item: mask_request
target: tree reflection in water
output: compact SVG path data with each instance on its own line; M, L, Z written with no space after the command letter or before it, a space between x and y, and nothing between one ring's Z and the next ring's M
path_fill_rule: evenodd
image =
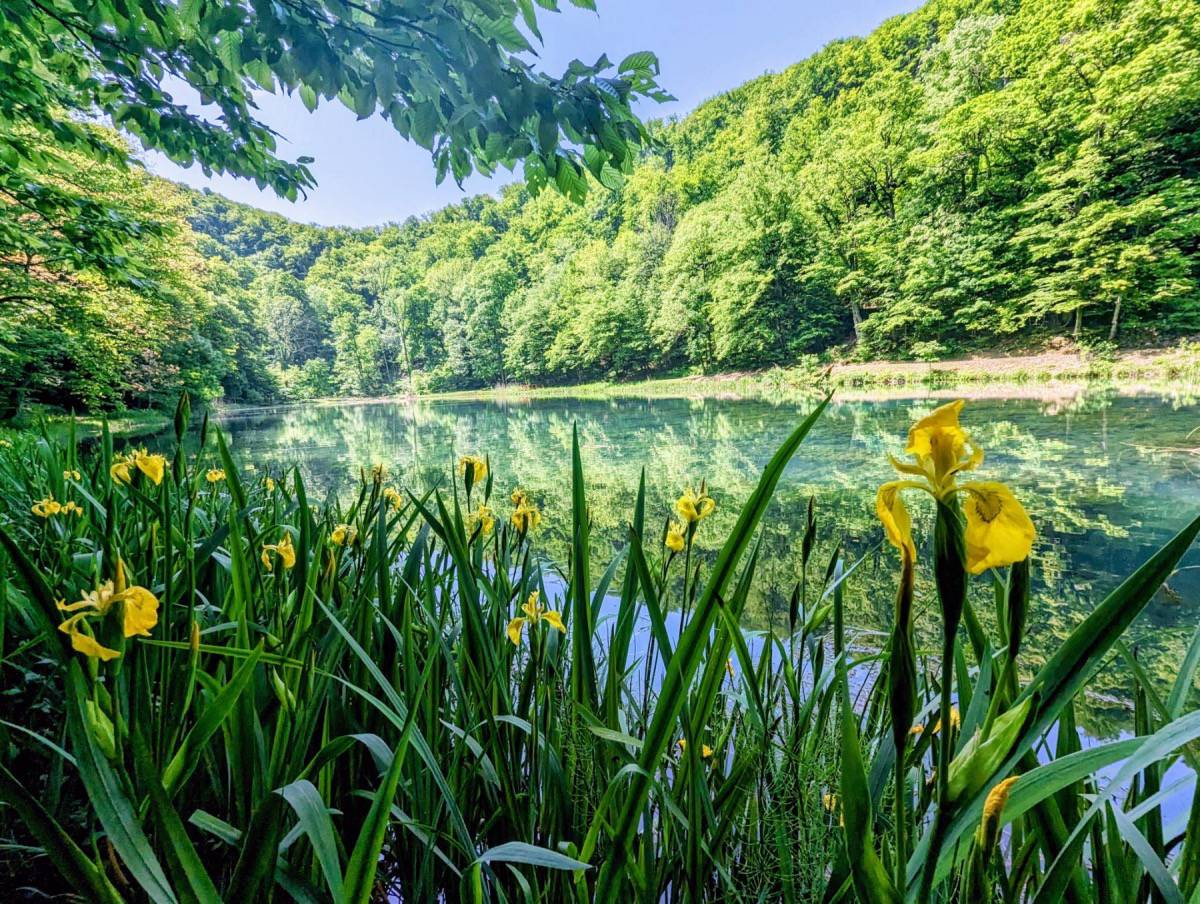
M598 567L610 560L632 510L640 469L645 468L654 545L680 491L704 478L719 507L698 533L697 548L710 554L732 526L762 467L810 405L754 399L626 397L513 401L432 401L314 405L225 417L221 423L241 460L276 475L295 463L313 494L343 492L355 483L360 468L383 462L394 483L419 490L447 478L456 454L490 455L499 503L519 484L542 506L545 515L537 545L550 560L565 562L570 519L569 470L572 423L579 422ZM1199 462L1192 456L1160 450L1187 446L1186 436L1200 423L1200 406L1190 400L1094 391L1062 397L977 400L966 406L963 423L989 453L985 470L1017 491L1038 527L1035 597L1022 664L1033 670L1102 597L1200 509ZM907 426L942 399L891 399L835 402L787 470L765 523L757 586L747 610L746 627L762 630L783 623L799 570L799 545L809 495L815 495L822 542L810 568L821 568L839 540L850 559L868 557L848 585L847 621L866 632L885 629L892 605L894 573L876 560L881 533L873 513L874 489L893 475L885 453L902 451ZM1200 568L1183 568L1140 618L1132 636L1146 667L1166 681L1173 674L1200 614ZM1080 723L1095 736L1109 736L1124 724L1130 683L1124 666L1100 672ZM986 626L995 622L985 583L975 581L975 607ZM919 542L929 542L931 511L914 509ZM935 621L918 615L918 631L931 640ZM930 576L923 574L917 600L932 600ZM1183 564L1200 565L1195 552Z

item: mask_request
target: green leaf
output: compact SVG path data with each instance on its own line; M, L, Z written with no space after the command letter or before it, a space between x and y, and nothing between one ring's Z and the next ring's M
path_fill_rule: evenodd
M181 879L181 885L188 893L187 898L200 904L221 904L222 899L187 834L186 829L164 790L161 779L151 760L149 748L142 731L138 728L132 737L134 754L139 774L150 798L151 810L157 821L167 842L166 853L174 868L172 873Z
M591 869L588 864L552 850L522 842L513 841L501 844L489 849L479 856L475 863L486 864L500 862L515 863L569 871Z
M626 56L617 66L618 72L622 73L643 71L654 74L659 74L659 61L657 55L649 51L639 51Z
M641 770L632 775L624 804L612 832L613 850L600 872L596 890L596 900L610 904L621 897L627 876L626 867L651 783L650 775L657 767L670 742L689 687L702 660L721 599L770 502L784 469L830 402L827 396L793 432L777 451L764 470L757 486L743 507L712 568L708 581L696 602L692 617L668 662L657 702L646 731L643 749L638 764Z
M162 779L167 795L173 797L199 763L204 747L229 716L241 695L249 685L262 654L262 644L256 647L239 667L225 687L205 708L200 717L184 737L175 753L164 770Z
M129 873L152 901L173 904L177 899L127 796L120 781L88 730L85 706L90 700L85 679L78 662L71 661L67 670L67 724L80 775L92 806L110 841Z
M0 797L20 818L26 828L44 850L53 864L75 892L88 894L90 900L109 904L119 904L124 900L101 870L94 864L36 798L25 789L7 768L0 764Z
M419 709L414 706L410 711L387 772L372 800L371 808L363 824L347 866L345 881L345 900L354 904L369 904L375 890L375 877L390 817L392 802L395 796L411 735ZM423 698L437 658L430 656L427 661L416 695L417 700Z
M328 809L316 787L306 780L299 780L274 791L284 798L296 814L300 828L310 840L333 900L344 901L343 880L338 853L337 838Z

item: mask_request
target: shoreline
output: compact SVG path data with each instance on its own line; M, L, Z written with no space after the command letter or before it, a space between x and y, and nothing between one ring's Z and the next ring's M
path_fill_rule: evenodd
M658 377L626 382L596 381L572 385L538 386L516 384L480 389L367 397L334 397L256 406L217 406L214 413L221 417L249 416L295 405L385 404L448 401L520 401L550 398L800 398L818 396L831 389L843 401L880 401L915 397L1022 398L1049 401L1065 401L1089 390L1107 387L1122 395L1170 393L1200 394L1200 345L1185 345L1173 348L1133 350L1105 358L1077 353L1057 352L1023 355L982 356L933 362L883 361L775 368L764 371Z

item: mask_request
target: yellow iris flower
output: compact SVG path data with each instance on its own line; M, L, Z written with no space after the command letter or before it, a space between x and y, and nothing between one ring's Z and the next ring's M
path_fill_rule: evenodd
M81 480L81 473L75 469L68 469L63 471L63 480L72 480L77 481Z
M460 458L458 465L458 472L467 486L481 483L486 479L488 472L488 467L485 460L475 456L467 455Z
M385 499L393 510L398 511L401 509L403 501L402 495L398 490L393 487L388 487L383 490L382 494Z
M335 545L340 546L345 546L352 545L355 541L357 537L357 529L351 525L342 523L335 526L330 535L331 542Z
M996 784L986 796L980 824L976 837L977 844L988 856L993 851L999 836L1000 820L1013 786L1018 780L1019 776L1011 776Z
M106 617L116 602L123 602L123 633L125 637L148 636L157 622L159 601L153 593L141 586L125 586L124 565L118 562L116 581L107 581L95 591L83 593L83 599L71 604L58 603L58 609L70 615L57 628L70 636L73 650L90 657L108 661L118 657L120 653L99 643L92 632L91 619Z
M127 484L131 482L132 476L132 462L128 461L123 456L114 460L110 468L110 476L113 481L117 483Z
M270 476L266 477L264 482L265 488L268 493L274 493L276 486L276 481Z
M130 483L134 468L140 471L156 485L161 484L167 465L165 457L160 454L152 454L143 449L115 457L110 469L110 476L113 481L126 484Z
M560 613L556 611L550 610L539 602L539 591L534 590L530 595L526 603L522 607L525 616L514 617L509 623L506 629L506 633L510 641L516 646L520 645L522 634L526 625L534 626L543 621L564 634L566 629Z
M710 746L706 744L702 744L701 749L701 754L703 758L711 758L714 752ZM676 742L681 752L681 753L686 752L687 744L686 739L680 739Z
M206 479L210 484L214 484L226 480L226 472L222 469L209 469L206 473Z
M511 516L511 524L519 533L524 534L536 529L540 523L541 514L538 508L526 498L523 498Z
M31 507L31 512L35 515L42 518L48 518L61 513L64 505L48 496L34 503Z
M901 489L920 489L940 500L946 500L958 494L966 497L965 501L967 568L974 575L991 568L1008 565L1028 557L1037 532L1026 511L1007 486L998 482L982 481L956 482L959 473L975 469L983 461L983 451L973 443L958 421L964 402L960 400L941 406L910 429L905 453L914 458L915 463L902 462L889 455L894 468L911 478L888 482L878 488L876 510L888 540L906 556L916 559L909 514L900 494Z
M683 551L686 542L684 526L676 522L670 522L664 543L671 552L676 553Z
M950 713L950 723L952 730L959 730L961 727L961 716L957 707L952 707ZM924 725L917 724L910 727L909 734L913 736L918 736L924 733ZM940 717L932 728L932 732L937 733L941 731L942 724Z
M694 523L708 517L715 509L715 501L706 494L703 482L699 492L689 487L676 503L676 510L686 523Z
M269 553L274 553L285 569L289 570L295 566L296 556L290 533L285 532L279 542L275 544L264 544L261 556L262 565L269 571L273 570L272 560Z
M156 485L161 484L166 468L166 458L159 454L149 454L144 450L139 450L134 456L134 463L141 472Z
M495 518L494 513L490 507L486 505L480 505L468 515L468 533L474 533L475 529L478 527L483 535L487 535L491 534L494 528Z

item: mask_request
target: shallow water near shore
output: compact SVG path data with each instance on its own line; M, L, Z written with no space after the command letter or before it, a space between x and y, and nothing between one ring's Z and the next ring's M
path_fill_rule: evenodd
M224 415L219 422L240 462L275 477L297 464L312 495L350 493L362 469L382 462L392 484L418 489L447 481L456 455L489 455L495 476L494 507L504 516L510 489L521 485L546 512L537 545L552 562L566 563L570 520L569 471L572 424L578 425L593 526L595 563L605 565L624 541L642 468L647 480L647 531L654 546L679 491L704 479L719 509L700 526L700 549L715 552L772 453L813 404L730 398L643 398L639 397L416 401L311 405ZM1081 389L1034 397L988 397L967 403L962 422L987 454L979 476L1009 482L1027 507L1040 533L1035 549L1035 595L1022 665L1032 672L1097 602L1200 510L1200 405L1191 399ZM908 425L944 399L940 392L927 398L836 399L786 470L764 524L757 588L747 608L746 627L766 631L785 622L788 598L801 575L799 550L808 498L813 495L822 539L807 578L818 582L837 542L849 562L867 557L848 585L847 620L868 642L888 625L894 590L895 556L880 546L881 533L873 513L874 489L894 474L886 453L901 454ZM1146 668L1168 680L1177 666L1200 616L1200 553L1193 551L1140 618L1131 637ZM1113 736L1125 725L1130 678L1119 660L1094 680L1081 723L1094 737ZM932 517L926 499L912 499L917 533L927 541ZM975 580L974 601L986 625L992 602L986 580ZM926 610L920 623L929 638L937 624ZM927 609L933 594L918 592Z

